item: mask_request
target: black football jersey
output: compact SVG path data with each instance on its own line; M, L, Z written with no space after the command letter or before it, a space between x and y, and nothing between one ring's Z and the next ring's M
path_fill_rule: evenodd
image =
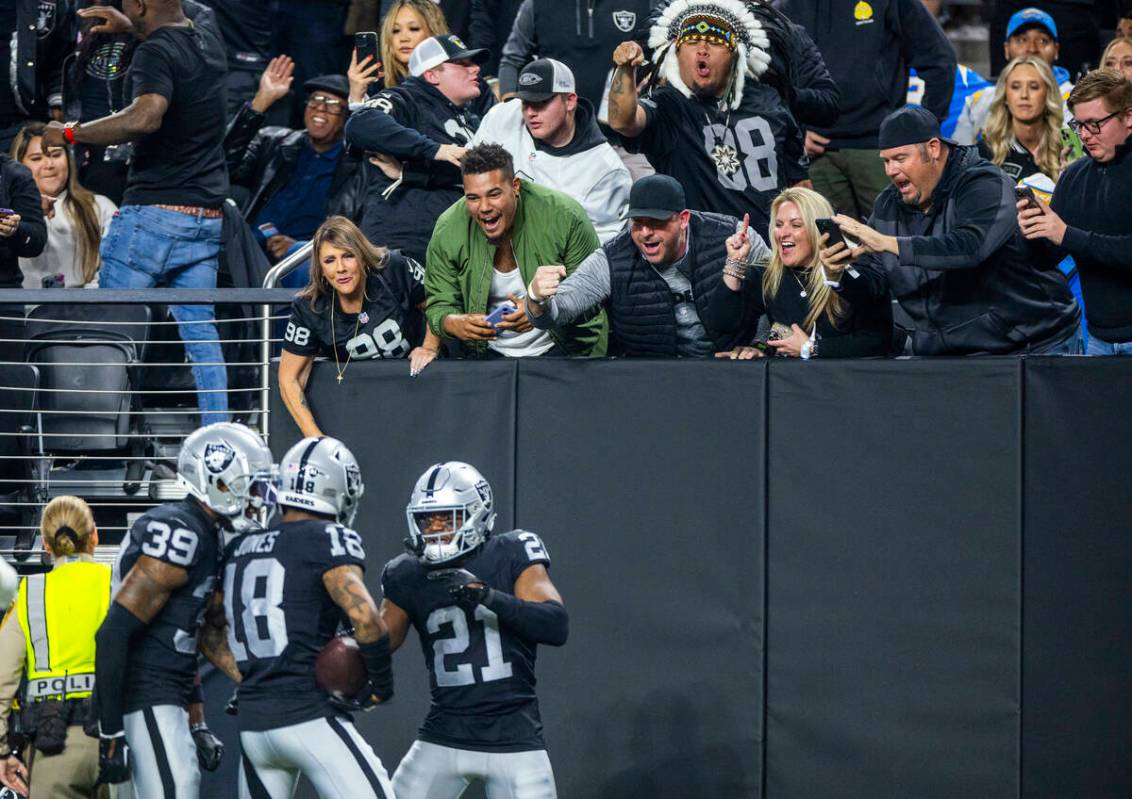
M220 563L220 534L216 525L191 498L181 502L153 508L137 520L121 543L114 566L112 589L115 593L140 556L144 555L184 569L188 574L187 583L171 593L165 604L140 637L130 645L126 713L157 704L187 705L197 669L197 634L216 584Z
M748 80L739 109L721 111L716 99L687 98L670 86L658 87L640 100L649 124L637 140L629 140L630 147L645 153L658 172L674 177L684 186L687 208L727 214L742 220L744 213L750 213L752 228L765 237L769 229L769 207L775 196L790 184L808 178L803 162L803 134L780 95L771 86Z
M242 535L226 548L223 575L224 602L229 632L228 642L243 676L239 689L239 720L242 731L275 729L335 714L324 693L314 685L314 663L321 649L335 634L344 615L326 591L322 581L324 573L343 564L364 567L365 554L360 536L355 531L327 521L307 520L281 523L266 531Z
M308 299L298 296L293 302L282 345L284 350L303 356L322 356L333 359L337 348L339 361L379 358L405 358L424 339L424 317L418 306L426 299L423 285L424 269L418 262L391 250L386 266L381 271L367 275L362 311L357 314L343 312L335 294L332 298L320 298L313 303ZM331 329L330 301L335 302L333 333Z
M430 677L432 704L418 735L421 740L441 745L480 751L525 751L545 748L535 689L536 645L501 625L495 613L481 604L468 611L452 603L446 581L428 580L428 571L414 555L404 554L388 563L382 577L383 595L405 611L417 631ZM550 558L540 538L534 533L518 530L490 537L484 545L461 565L494 589L513 594L516 580L528 568L536 563L549 567Z

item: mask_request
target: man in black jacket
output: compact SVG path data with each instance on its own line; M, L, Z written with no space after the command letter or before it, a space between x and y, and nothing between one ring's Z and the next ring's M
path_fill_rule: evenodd
M861 243L851 254L857 261L841 277L838 290L850 298L855 294L877 297L891 293L911 319L910 353L916 355L1026 354L1075 354L1081 351L1078 308L1060 272L1036 270L1029 259L1015 219L1013 182L972 147L959 147L941 137L937 118L925 108L908 106L890 114L880 126L878 144L891 185L879 195L867 226L844 214L833 217L846 236ZM845 261L844 244L823 252L823 260Z
M480 65L489 57L485 49L469 49L459 37L450 34L431 37L418 44L409 61L410 77L395 88L382 90L353 112L346 126L347 142L360 149L397 159L393 174L367 166L367 194L361 227L370 242L398 250L424 264L431 232L439 215L463 195L463 183L459 168L462 154L494 99L479 78Z
M1115 70L1098 70L1088 73L1074 88L1067 103L1075 118L1070 123L1080 137L1090 157L1078 159L1063 172L1050 206L1027 207L1027 202L1019 202L1019 224L1041 266L1055 266L1066 254L1074 257L1081 280L1089 331L1088 354L1093 355L1132 355L1132 155L1132 83Z
M233 118L223 142L231 182L250 191L240 206L246 220L264 234L266 250L277 260L309 238L327 216L337 214L356 219L360 216L361 193L359 161L348 156L342 136L348 112L349 83L343 75L328 75L312 78L304 84L307 95L303 130L264 126L267 109L290 92L293 64L286 55L273 58L261 77L258 92Z
M826 60L832 78L840 89L840 115L834 124L810 124L805 148L813 160L809 172L815 189L827 197L837 211L862 219L869 215L875 198L887 184L877 156L877 133L883 117L906 103L909 67L914 67L927 86L922 105L941 120L948 116L956 66L955 53L942 29L920 0L789 0L784 9L788 16L807 30Z

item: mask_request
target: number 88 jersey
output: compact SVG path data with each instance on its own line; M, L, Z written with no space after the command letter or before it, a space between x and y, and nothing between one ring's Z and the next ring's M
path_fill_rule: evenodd
M327 521L305 520L280 523L267 531L242 535L226 548L223 575L224 606L228 624L228 643L243 677L239 689L240 730L257 731L276 729L331 715L335 712L314 680L314 663L321 649L336 633L344 614L325 589L322 578L327 571L347 564L364 568L365 553L360 537L355 531Z
M116 593L141 555L186 570L188 580L172 593L140 638L131 645L126 713L157 704L185 705L195 677L197 660L197 634L215 587L219 568L220 544L218 529L193 499L154 508L139 518L122 541L114 563L112 593Z
M322 356L333 359L337 348L338 361L384 358L398 359L407 357L413 348L424 340L424 318L418 307L425 299L423 284L424 269L414 260L391 250L384 267L377 273L367 274L362 310L359 314L343 312L336 295L314 299L298 296L292 303L291 314L284 332L282 348L288 352L305 357ZM330 301L335 303L332 327Z
M501 624L496 614L482 604L467 610L452 603L446 580L428 580L428 571L414 555L406 553L388 563L382 577L383 596L406 612L417 632L430 676L432 705L418 736L422 741L445 746L483 751L512 752L545 749L535 689L536 645ZM491 536L471 557L459 564L493 588L512 594L520 574L537 563L549 568L550 558L540 538L532 532L518 530Z

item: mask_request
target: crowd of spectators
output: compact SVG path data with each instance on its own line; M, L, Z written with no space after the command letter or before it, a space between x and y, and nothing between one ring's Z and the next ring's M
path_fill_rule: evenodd
M232 226L246 225L258 242L261 271L314 240L313 256L285 283L299 290L284 337L281 382L288 407L307 434L318 431L303 394L313 358L335 359L340 381L352 360L407 357L414 375L435 358L625 355L728 358L1127 352L1132 336L1132 232L1127 155L1132 120L1132 10L1107 19L1079 2L995 3L990 11L994 80L960 63L938 20L941 4L910 0L763 3L756 0L530 0L455 2L427 0L59 0L30 18L23 2L0 14L12 73L0 88L0 135L12 153L0 165L0 284L9 287L215 287ZM211 306L172 306L192 366L203 422L225 419L227 379Z

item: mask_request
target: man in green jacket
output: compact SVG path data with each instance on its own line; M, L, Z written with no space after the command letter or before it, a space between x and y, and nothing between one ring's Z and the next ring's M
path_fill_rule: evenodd
M426 314L431 330L442 338L462 341L465 354L474 357L528 357L542 355L600 356L606 353L607 327L604 311L599 309L569 325L546 331L533 328L525 314L525 291L540 265L563 265L569 274L601 244L582 206L565 194L518 179L510 154L497 144L483 144L467 150L461 163L465 196L440 215L428 247L425 282L427 299Z

